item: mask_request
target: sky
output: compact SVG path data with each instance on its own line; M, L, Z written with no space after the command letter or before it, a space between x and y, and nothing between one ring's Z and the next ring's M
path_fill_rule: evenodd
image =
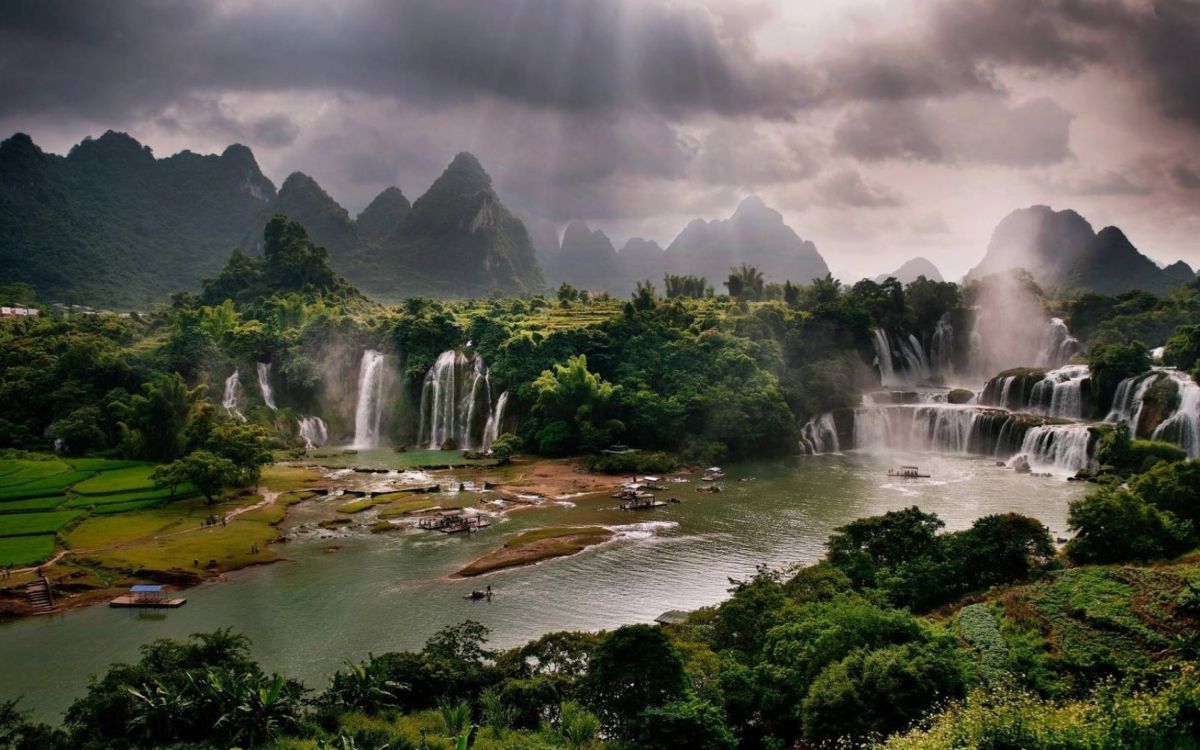
M353 215L390 184L415 200L460 150L475 153L492 176L503 201L523 216L562 225L576 218L608 233L618 243L637 235L666 244L693 218L725 218L749 194L759 194L845 278L876 276L922 254L955 279L980 260L994 226L1011 210L1039 203L1078 211L1096 227L1119 225L1139 249L1161 263L1200 258L1200 0L847 0L812 3L790 0L347 0L317 3L13 0L0 13L0 137L25 131L45 150L63 154L82 139L112 129L129 133L162 157L183 150L217 154L234 141L248 145L276 186L293 170L310 174Z

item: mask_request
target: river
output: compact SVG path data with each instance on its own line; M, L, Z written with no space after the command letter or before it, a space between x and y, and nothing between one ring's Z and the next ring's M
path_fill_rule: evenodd
M1013 510L1041 519L1055 536L1064 536L1068 502L1087 490L1083 484L1017 474L987 459L936 455L882 455L854 452L731 466L721 494L699 494L700 483L674 485L660 496L677 496L682 502L652 511L621 512L610 499L566 501L545 508L511 513L472 537L413 531L382 535L350 530L333 541L312 536L293 540L281 548L288 561L232 573L226 581L187 590L188 604L179 610L142 612L95 607L0 625L0 699L23 696L21 705L43 720L57 721L69 703L85 689L88 675L102 672L110 662L136 660L139 646L152 640L229 626L253 639L252 653L266 669L300 678L319 691L342 662L392 650L418 649L436 629L472 618L492 629L492 646L513 646L547 632L566 629L592 630L651 620L666 610L707 606L726 598L730 578L748 578L761 562L774 566L817 561L832 530L851 520L913 505L938 514L951 530L967 527L976 517ZM448 575L525 528L564 524L600 524L618 529L618 539L574 556L472 580L447 580ZM901 463L919 464L933 479L903 480L886 477L887 467ZM461 594L488 583L497 591L492 602L465 602ZM292 527L307 522L322 508L305 503L294 509L286 524ZM329 498L309 503L340 503Z

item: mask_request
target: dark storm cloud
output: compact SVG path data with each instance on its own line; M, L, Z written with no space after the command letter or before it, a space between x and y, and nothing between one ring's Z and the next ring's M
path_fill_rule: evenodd
M1151 0L1135 3L1113 0L956 0L939 4L931 19L928 42L944 57L970 67L1006 65L1060 73L1074 73L1090 65L1102 65L1137 84L1163 114L1200 126L1200 4L1194 0Z
M217 99L204 97L187 97L171 105L160 115L154 118L154 122L168 132L208 136L275 147L287 146L294 143L299 134L299 128L291 118L281 112L258 117L240 118Z
M834 133L834 151L866 161L901 159L935 162L992 164L1016 167L1042 166L1058 163L1070 157L1069 130L1072 115L1053 101L1042 98L1011 106L1002 98L994 96L960 97L947 102L906 102L863 105L852 109L839 120Z
M258 6L138 2L52 2L8 4L0 22L1 112L70 111L89 117L109 117L161 107L182 91L341 88L435 103L488 95L533 106L578 111L637 107L680 114L701 111L783 118L810 104L814 96L804 74L789 63L755 58L749 46L718 33L729 25L696 5L568 0L413 0L397 3L374 0L328 5L275 4Z
M1178 165L1172 169L1172 175L1177 185L1181 188L1189 190L1200 190L1200 173L1199 173L1184 165Z
M904 201L896 192L885 186L869 182L855 170L846 169L838 172L819 182L816 187L819 202L825 205L840 206L855 208L883 208L900 206Z

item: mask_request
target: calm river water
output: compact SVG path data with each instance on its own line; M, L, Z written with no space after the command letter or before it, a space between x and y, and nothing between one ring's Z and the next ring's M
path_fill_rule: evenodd
M544 509L516 512L470 538L412 531L386 535L351 532L336 541L343 549L328 554L329 539L298 539L282 547L288 561L230 574L228 581L187 590L188 605L176 611L142 613L98 607L0 625L0 698L23 696L22 706L53 722L86 686L88 675L102 672L110 662L136 659L139 646L154 638L179 636L229 626L252 638L254 655L266 669L302 679L318 690L344 661L391 650L416 649L437 629L472 618L491 628L493 646L508 647L557 629L602 629L650 620L668 609L693 609L725 599L730 578L750 577L757 564L781 565L819 560L831 529L854 519L912 505L938 513L950 529L964 528L981 515L1014 510L1041 519L1055 536L1064 535L1068 501L1086 491L1083 485L1020 475L984 459L930 455L906 456L852 453L743 464L731 468L722 494L696 493L699 483L673 485L668 493L683 501L661 509L631 513L612 510L613 500L565 502ZM522 529L553 524L601 524L619 529L619 539L573 557L466 581L449 581L445 577ZM900 463L919 464L933 479L897 480L886 477L887 467ZM463 601L462 594L485 583L498 593L491 603ZM315 509L300 505L288 524L303 523Z

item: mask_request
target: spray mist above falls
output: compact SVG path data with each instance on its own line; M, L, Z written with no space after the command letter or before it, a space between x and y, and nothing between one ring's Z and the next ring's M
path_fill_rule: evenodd
M448 350L441 353L425 378L422 388L418 442L432 449L451 448L466 450L488 450L500 431L507 399L507 391L493 398L489 369L481 356L468 348L466 351Z

